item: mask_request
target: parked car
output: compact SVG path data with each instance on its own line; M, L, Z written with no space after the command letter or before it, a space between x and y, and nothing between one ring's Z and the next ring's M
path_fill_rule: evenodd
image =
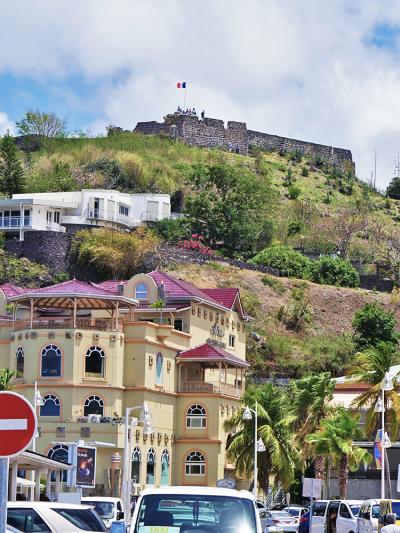
M99 515L107 529L110 529L112 521L120 521L124 519L124 513L122 500L120 498L106 497L94 496L92 497L82 497L81 501L84 504L92 506L98 515Z
M297 532L299 523L297 518L294 517L290 514L284 511L267 510L259 512L261 521L264 531L268 531L270 533L273 531Z
M91 507L84 505L69 504L46 502L16 501L18 502L8 502L7 507L7 524L23 533L30 533L34 532L47 533L54 533L89 532L105 532L107 531L102 521L97 514Z
M298 533L309 533L309 524L310 512L308 511L300 518L299 522Z
M308 512L307 508L301 506L293 505L294 506L289 506L284 508L283 511L287 512L300 521L300 519L304 514Z
M358 516L360 509L362 501L358 500L342 500L339 505L339 509L336 521L336 533L357 533Z
M175 486L152 489L146 489L140 495L132 517L130 528L130 533L141 533L149 531L179 531L180 533L212 531L220 533L232 533L242 531L249 533L263 533L259 515L253 496L250 492L219 488L203 487L183 487Z
M357 527L358 533L376 533L378 530L378 523L380 515L380 499L369 499L362 502L357 520Z

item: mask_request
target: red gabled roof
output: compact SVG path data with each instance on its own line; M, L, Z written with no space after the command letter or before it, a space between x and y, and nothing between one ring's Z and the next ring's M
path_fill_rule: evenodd
M123 280L117 281L119 280L108 280L103 282L95 284L99 287L108 291L118 294L118 286L121 285L126 285L127 281Z
M176 357L180 360L216 362L226 362L236 366L249 367L250 364L234 355L219 347L204 343L193 348L186 350L180 352Z
M13 296L22 294L28 290L32 291L37 289L27 289L8 283L4 283L6 284L0 285L0 289L4 294L7 298Z
M21 293L17 293L16 295L21 294L34 292L39 295L66 294L86 294L98 296L115 296L115 294L94 284L73 279L53 285L37 289L24 289Z
M208 288L206 289L202 289L202 291L217 301L222 305L230 309L232 309L237 296L239 293L239 288Z

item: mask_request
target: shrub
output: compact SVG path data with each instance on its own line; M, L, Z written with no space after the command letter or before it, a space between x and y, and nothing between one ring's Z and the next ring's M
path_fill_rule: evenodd
M120 232L109 229L84 230L77 232L74 238L72 250L79 264L84 265L92 264L106 276L115 279L125 279L129 278L142 268L144 257L150 252L154 251L159 241L156 235L152 232L140 226L137 230L131 233Z
M297 149L295 150L289 154L289 160L290 160L296 163L301 163L303 157L303 153L299 150Z
M359 274L353 266L348 261L341 259L326 256L310 263L309 274L310 279L316 283L330 285L355 288L359 286L360 282Z
M178 245L183 249L193 251L195 251L203 255L207 255L211 256L214 255L214 251L203 242L204 238L196 234L193 234L190 239L181 241Z
M309 169L308 171L307 167L302 167L301 175L304 177L308 177L309 175Z
M308 258L288 246L282 245L271 245L258 253L250 262L252 264L268 266L279 270L282 275L286 275L292 277L300 278L304 277L308 270L311 262Z
M293 174L293 171L291 167L289 167L288 166L286 175L283 181L284 185L288 187L292 186L295 180L295 178Z
M299 196L301 192L301 190L300 188L295 186L296 185L290 185L288 188L288 195L290 199L297 199Z
M396 322L393 313L387 311L376 302L365 304L362 308L355 313L352 323L355 333L354 337L356 345L358 349L363 349L370 346L375 347L381 342L389 342L395 344L398 342L398 335L395 331Z
M312 368L314 372L329 372L334 376L338 376L342 375L351 362L354 355L354 343L351 334L345 333L344 334L324 335L312 337L306 340L305 351L308 352L306 356L306 362L309 368Z
M275 292L279 294L283 294L286 290L285 286L279 279L269 275L266 275L261 278L262 283L267 286L271 287Z
M44 284L48 284L52 282L52 279L48 267L31 261L26 258L18 258L0 250L0 283L4 283L9 282L18 285L33 287L40 286Z
M288 237L296 235L300 233L301 233L304 228L304 223L302 222L292 222L288 224L287 235Z
M309 296L305 293L304 289L298 288L292 288L290 300L288 305L280 309L278 319L282 321L288 328L298 332L304 329L306 325L312 322L313 311Z
M190 229L189 222L184 218L180 218L176 219L164 219L157 222L154 227L154 230L158 236L167 242L173 243L177 243L183 239L190 237Z

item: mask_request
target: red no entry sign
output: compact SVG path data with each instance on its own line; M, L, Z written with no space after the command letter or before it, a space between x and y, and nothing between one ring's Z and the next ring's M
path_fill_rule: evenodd
M30 403L22 396L16 393L15 392L0 392L0 458L4 458L14 456L25 450L30 444L36 432L37 426L37 421L34 409Z

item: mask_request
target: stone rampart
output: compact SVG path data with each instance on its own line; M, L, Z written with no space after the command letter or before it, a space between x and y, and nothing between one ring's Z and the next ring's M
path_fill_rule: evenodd
M298 151L305 155L321 158L328 163L339 167L344 170L348 168L355 170L350 150L283 137L255 131L247 129L246 123L240 122L228 121L226 128L222 120L210 118L200 119L196 116L178 115L168 115L168 123L159 123L155 121L137 123L134 131L148 135L168 134L173 138L179 139L190 145L209 148L217 148L235 151L247 155L250 146L260 147L265 150L289 152Z

